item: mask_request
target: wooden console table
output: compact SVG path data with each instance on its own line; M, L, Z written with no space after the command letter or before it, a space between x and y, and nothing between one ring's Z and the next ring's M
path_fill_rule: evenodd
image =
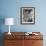
M11 32L11 35L8 35L6 31L4 34L4 46L43 46L43 35L39 32L34 32L32 33L37 33L39 35L25 35L26 32Z

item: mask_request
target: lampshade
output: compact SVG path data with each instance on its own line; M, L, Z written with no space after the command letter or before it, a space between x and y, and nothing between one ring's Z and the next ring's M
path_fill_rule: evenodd
M14 25L14 18L5 18L5 25Z

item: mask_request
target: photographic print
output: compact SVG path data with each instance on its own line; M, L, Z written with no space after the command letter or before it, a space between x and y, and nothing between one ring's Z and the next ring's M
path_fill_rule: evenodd
M21 7L21 24L35 24L35 8L33 7Z

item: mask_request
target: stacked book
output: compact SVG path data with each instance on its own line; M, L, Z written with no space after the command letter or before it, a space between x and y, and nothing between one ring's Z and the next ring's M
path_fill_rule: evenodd
M27 32L26 31L25 35L39 35L37 33Z

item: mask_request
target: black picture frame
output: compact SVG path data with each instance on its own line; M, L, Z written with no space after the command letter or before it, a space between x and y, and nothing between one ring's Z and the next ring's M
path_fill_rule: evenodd
M21 18L21 24L35 24L35 7L21 7L21 12L20 10Z

